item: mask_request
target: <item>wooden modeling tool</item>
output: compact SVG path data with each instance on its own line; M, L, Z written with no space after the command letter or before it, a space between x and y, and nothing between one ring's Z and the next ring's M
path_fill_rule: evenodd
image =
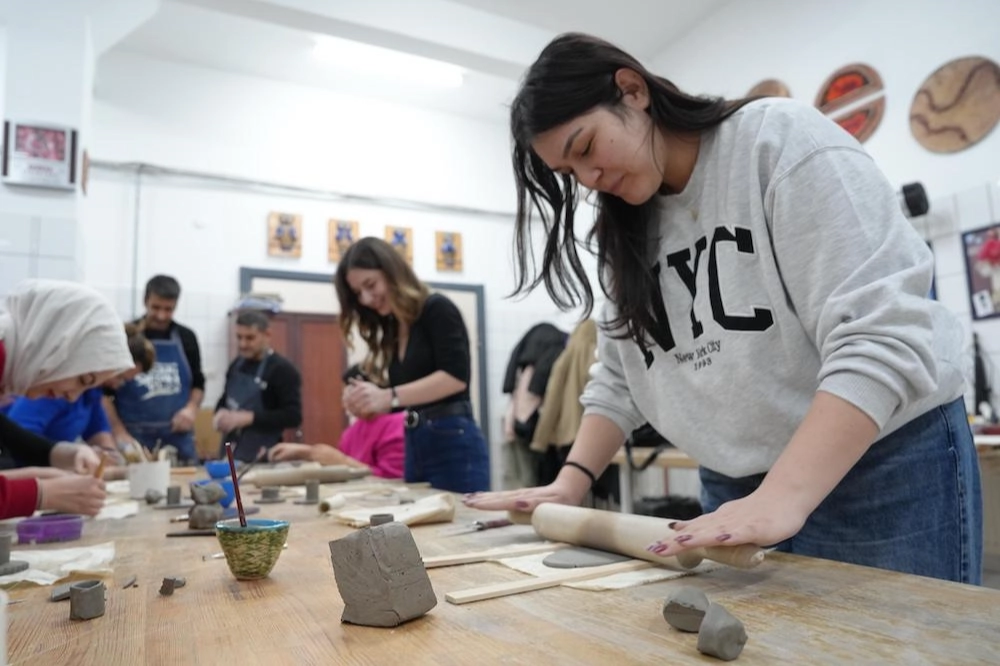
M99 480L103 479L104 470L107 462L108 458L107 454L102 452L100 455L100 461L99 465L94 474L95 478Z
M233 454L233 446L231 441L227 441L225 445L226 451L231 473L231 477L233 481L235 498L237 503L238 515L240 521L241 527L245 528L247 525L245 514L242 502L239 484L239 479L236 472L235 464Z

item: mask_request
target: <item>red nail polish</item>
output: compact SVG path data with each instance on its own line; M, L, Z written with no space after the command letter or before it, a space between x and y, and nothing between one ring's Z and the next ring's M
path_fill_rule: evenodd
M717 537L717 541L723 542L728 540L732 537L731 536L730 534L722 534Z
M515 502L515 507L518 509L522 510L526 510L530 507L529 506L528 502L521 500Z
M683 543L689 541L692 537L693 536L688 534L684 534L675 538L675 541L679 543Z

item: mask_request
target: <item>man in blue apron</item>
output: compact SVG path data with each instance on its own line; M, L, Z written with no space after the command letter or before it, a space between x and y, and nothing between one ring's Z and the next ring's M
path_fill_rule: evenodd
M223 434L222 447L229 440L235 445L234 458L247 462L262 458L270 448L282 441L284 429L299 427L302 420L301 375L291 362L271 349L269 321L266 315L257 311L244 311L238 315L235 329L240 356L227 369L225 391L217 403L214 421L215 428ZM222 448L220 457L225 454Z
M201 368L200 352L196 336L192 330L174 321L173 316L180 293L180 286L173 277L157 274L146 285L145 297L146 315L137 322L155 348L156 360L151 369L126 382L113 393L113 408L107 409L114 436L118 439L134 438L151 451L161 446L171 445L177 449L178 460L183 464L197 462L193 431L195 419L203 398L205 380Z

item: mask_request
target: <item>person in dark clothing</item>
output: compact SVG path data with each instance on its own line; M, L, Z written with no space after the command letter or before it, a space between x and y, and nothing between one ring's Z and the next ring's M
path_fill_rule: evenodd
M227 369L225 391L218 401L213 424L223 435L222 447L229 440L234 443L236 458L246 462L254 461L282 440L282 430L298 427L302 421L301 375L292 363L271 349L270 323L266 315L257 311L244 311L239 314L236 321L236 334L240 354ZM226 454L223 447L219 457Z
M404 478L409 482L428 482L435 488L457 492L483 491L489 487L489 460L485 440L473 417L469 391L471 372L469 336L460 312L453 302L441 294L431 294L429 288L417 278L410 266L390 244L372 237L359 240L347 250L339 264L334 280L341 309L341 326L346 339L350 341L355 325L370 352L362 365L370 381L354 380L344 393L345 407L360 417L406 409Z
M155 347L156 361L152 369L126 382L113 393L113 401L105 400L105 406L115 440L137 440L149 450L161 444L174 446L182 464L196 460L193 431L196 416L204 396L205 379L202 371L200 351L194 331L174 321L173 316L180 294L180 285L173 277L158 274L147 282L144 300L147 314L136 322L142 331Z

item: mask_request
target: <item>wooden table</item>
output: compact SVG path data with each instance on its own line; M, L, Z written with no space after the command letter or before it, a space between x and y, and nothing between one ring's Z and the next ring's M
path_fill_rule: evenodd
M1000 650L1000 592L803 557L774 555L752 572L729 569L617 591L593 592L561 587L459 606L444 602L445 593L488 583L519 579L523 575L492 562L429 570L440 603L428 615L391 630L340 624L343 606L334 580L327 542L351 531L318 513L315 507L287 503L263 506L261 516L292 520L287 548L268 580L239 583L232 578L224 560L202 560L220 548L212 537L164 538L179 525L167 523L171 513L144 507L140 515L123 520L86 523L83 540L66 546L115 541L117 554L109 584L106 616L86 622L69 621L69 602L48 602L50 588L14 589L9 596L20 603L9 606L9 663L48 666L52 664L408 664L701 664L710 661L696 651L696 636L672 631L660 616L661 601L673 585L695 585L744 621L750 637L741 664L812 663L936 663L943 664L996 663ZM412 529L424 556L463 552L537 540L529 526L515 526L453 537L438 536L439 524ZM185 576L188 584L167 598L157 594L164 576ZM460 508L460 521L494 516ZM139 576L139 588L121 590L121 584L132 575Z

